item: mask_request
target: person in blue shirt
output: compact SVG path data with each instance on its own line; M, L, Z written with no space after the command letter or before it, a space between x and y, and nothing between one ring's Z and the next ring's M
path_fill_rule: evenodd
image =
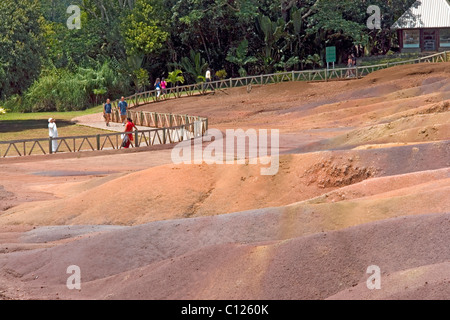
M161 83L160 78L157 78L154 85L156 90L157 95L156 96L157 100L159 100L161 92Z
M126 100L125 102L123 95L121 98L121 101L119 101L118 106L119 107L122 124L124 126L125 126L127 115L127 108L128 106Z
M106 126L110 126L110 124L109 124L111 120L112 107L110 101L110 99L107 99L105 104L104 107L104 117L106 122Z

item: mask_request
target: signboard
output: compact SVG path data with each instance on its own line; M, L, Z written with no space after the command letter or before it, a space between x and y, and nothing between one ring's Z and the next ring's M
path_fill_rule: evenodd
M334 62L332 63L336 62L336 47L334 46L330 47L326 47L326 61L327 63Z

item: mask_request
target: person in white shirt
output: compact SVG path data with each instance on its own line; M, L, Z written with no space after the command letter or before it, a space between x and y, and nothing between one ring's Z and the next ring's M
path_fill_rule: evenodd
M51 118L48 119L49 125L48 123L49 133L49 137L53 138L57 138L58 136L58 132L56 124L55 119ZM52 152L54 153L57 151L58 147L58 142L57 140L53 140L52 143Z
M211 88L211 89L214 93L214 89L213 87L210 83L212 79L211 78L211 71L209 67L206 72L205 77L206 86L203 87L203 90L208 89L210 86Z

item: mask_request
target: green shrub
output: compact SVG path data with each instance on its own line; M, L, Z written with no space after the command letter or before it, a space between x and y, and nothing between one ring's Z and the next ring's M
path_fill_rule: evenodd
M220 80L222 80L226 79L227 75L227 73L225 69L220 69L222 70L218 70L215 74Z
M277 83L284 81L292 81L292 75L291 73L287 73L286 75L286 71L277 71L275 76L274 77L274 81Z
M14 95L10 97L5 101L2 101L1 103L4 109L8 111L6 112L17 112L21 111L20 107L22 103L22 97L19 95Z
M129 82L126 77L112 67L109 62L106 62L96 68L84 68L78 67L74 72L66 69L59 69L53 68L42 73L38 80L35 81L25 94L23 103L20 106L20 111L24 112L57 111L72 111L83 110L97 104L99 98L104 98L108 96L112 99L117 96L126 94L129 89Z

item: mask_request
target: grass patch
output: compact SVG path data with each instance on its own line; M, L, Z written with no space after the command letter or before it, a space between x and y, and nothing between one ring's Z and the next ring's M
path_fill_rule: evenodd
M411 53L407 54L398 54L379 56L368 57L360 58L359 61L359 66L370 66L374 65L390 63L406 61L420 58L420 57L424 56L423 54L415 53Z
M25 113L13 112L0 115L0 121L9 120L39 120L46 119L52 117L58 120L67 120L69 121L74 118L80 116L102 112L102 106L99 106L92 108L81 111L59 112L45 112Z
M25 139L48 138L48 118L55 118L57 124L59 136L68 136L91 135L105 133L110 131L88 127L76 124L70 121L75 117L102 112L102 106L96 107L82 111L62 112L27 113L9 113L0 115L0 141L20 140Z

